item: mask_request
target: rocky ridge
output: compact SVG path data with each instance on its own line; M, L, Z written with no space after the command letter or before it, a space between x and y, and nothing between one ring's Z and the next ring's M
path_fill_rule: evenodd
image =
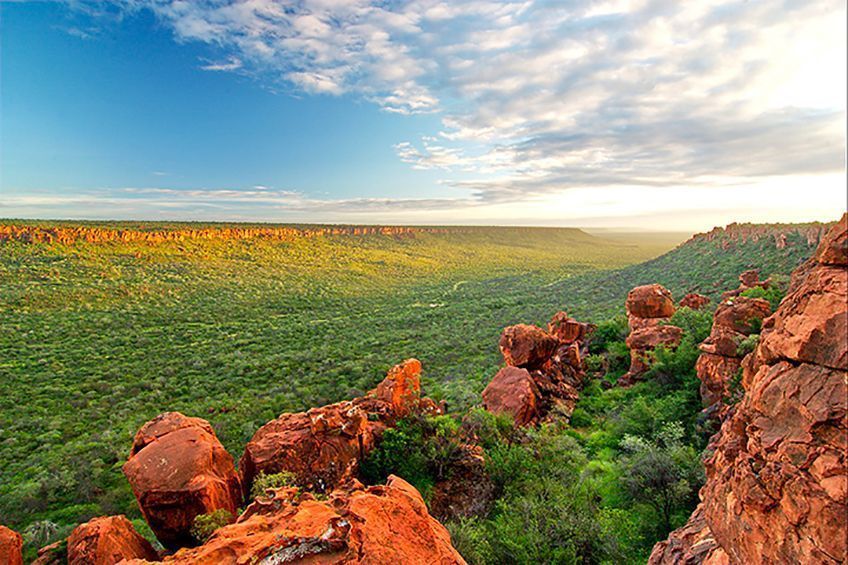
M704 563L844 563L848 557L845 522L848 510L848 372L848 213L822 239L814 259L797 270L789 292L773 315L763 320L763 330L757 349L744 359L742 381L744 396L711 440L705 465L707 480L700 493L701 503L686 525L656 545L650 559L651 564Z

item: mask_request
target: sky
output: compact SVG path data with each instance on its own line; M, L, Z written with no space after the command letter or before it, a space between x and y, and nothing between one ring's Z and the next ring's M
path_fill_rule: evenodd
M789 0L635 1L509 0L124 0L75 0L62 2L0 1L0 218L126 219L413 224L550 225L673 231L699 231L734 222L835 220L846 207L846 1Z

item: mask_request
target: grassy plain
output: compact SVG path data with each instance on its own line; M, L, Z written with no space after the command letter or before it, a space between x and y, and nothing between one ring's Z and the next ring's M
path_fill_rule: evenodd
M541 321L558 308L569 307L568 296L554 287L573 277L642 261L665 250L667 244L609 241L569 229L480 228L403 237L376 235L302 238L291 241L240 239L145 243L30 244L12 241L0 244L0 377L4 390L0 404L0 517L18 529L40 519L68 525L102 512L138 513L120 471L134 431L146 420L167 409L209 418L227 448L237 456L254 430L283 411L299 410L356 395L372 387L393 363L413 355L424 361L428 393L446 398L456 410L471 405L500 362L496 341L502 326L519 321Z

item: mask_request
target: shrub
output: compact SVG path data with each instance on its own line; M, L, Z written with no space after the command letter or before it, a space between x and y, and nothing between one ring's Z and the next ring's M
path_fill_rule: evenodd
M193 538L199 543L203 543L218 529L231 523L234 518L231 512L225 509L219 509L211 513L198 515L194 519L190 532Z
M672 518L676 512L686 507L691 502L698 488L703 481L700 463L697 452L691 447L683 444L684 430L680 423L670 423L663 427L652 442L636 436L626 436L621 444L626 456L623 461L623 483L630 495L635 501L647 503L654 509L659 519L659 537L664 536L673 529Z
M626 338L629 332L629 328L626 316L622 315L618 315L610 319L605 320L597 324L596 330L591 334L589 344L589 352L595 354L599 354L609 349L609 344L613 342L623 342Z
M772 275L772 283L768 288L756 287L748 289L742 292L741 296L752 298L759 298L767 300L770 304L773 312L777 308L784 297L788 285L784 278Z
M279 488L291 486L295 485L295 474L287 471L283 471L275 474L267 474L261 471L255 479L251 488L250 496L254 499L265 494L267 489Z

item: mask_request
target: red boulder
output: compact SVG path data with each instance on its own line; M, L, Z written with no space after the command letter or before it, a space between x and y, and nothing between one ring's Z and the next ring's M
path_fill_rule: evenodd
M591 324L580 322L568 316L567 312L561 311L554 315L548 325L548 333L557 339L562 345L568 345L584 339Z
M817 251L816 258L818 262L825 265L842 266L848 266L848 212L842 216L842 217L832 229L825 235Z
M762 320L771 314L770 303L764 299L743 297L741 296L724 300L717 308L714 317L713 328L725 328L746 335L760 331Z
M496 414L506 413L512 416L517 426L527 425L535 421L538 417L539 390L534 380L526 369L508 366L498 372L482 393L484 409Z
M710 301L709 297L696 293L690 293L685 295L678 305L681 307L686 307L695 310L699 310L705 307Z
M652 284L635 287L628 294L625 304L628 316L640 318L667 318L673 315L675 311L675 307L671 292L661 285L657 284Z
M68 539L68 565L113 565L125 559L132 559L136 558L154 561L158 561L158 554L147 540L137 533L129 520L124 516L110 516L96 518L75 528Z
M137 433L129 459L123 469L137 499L142 513L156 536L165 547L174 549L195 543L190 533L194 517L223 509L235 515L241 503L241 489L232 458L222 446L208 422L198 418L190 418L176 412L169 412L161 415L147 423Z
M507 365L529 369L536 369L542 366L549 358L557 346L557 339L540 328L531 325L520 324L504 328L499 343L500 348Z

